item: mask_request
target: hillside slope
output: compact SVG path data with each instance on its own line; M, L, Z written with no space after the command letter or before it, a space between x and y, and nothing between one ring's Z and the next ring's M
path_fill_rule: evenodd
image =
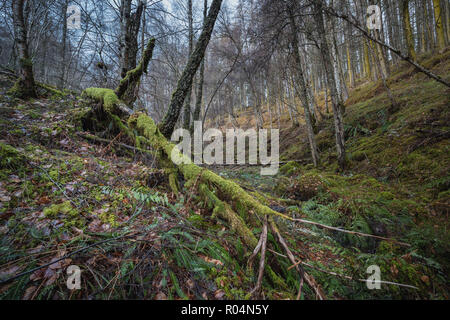
M214 215L208 203L194 193L195 186L184 187L180 195L172 194L165 174L155 167L152 155L139 149L112 124L105 123L102 131L85 132L89 125L80 121L80 115L91 110L92 105L70 93L53 91L42 94L39 100L24 101L8 97L5 93L12 84L10 79L2 77L0 108L0 298L29 299L248 299L258 274L246 264L254 248L246 248L237 235L230 231L227 223ZM345 119L349 160L346 172L337 172L333 133L330 120L323 120L319 126L318 143L322 158L321 166L314 169L310 163L303 127L291 128L287 117L282 119L281 146L284 160L303 160L284 165L276 177L261 177L257 168L214 168L223 176L238 182L260 201L289 216L406 242L410 246L291 222L278 221L282 233L296 258L317 282L329 299L425 298L436 299L448 298L449 248L448 218L449 198L449 90L404 65L393 71L389 82L401 106L399 110L388 113L388 100L380 83L363 83L353 90L347 104ZM263 279L264 297L270 299L295 299L299 286L299 276L273 236L269 234L267 261L286 283L280 284ZM450 73L450 50L441 55L421 58L423 64L447 78ZM75 264L83 270L82 289L71 291L66 286L66 268ZM380 290L368 290L364 281L368 276L366 269L373 265L380 266L382 280L396 284L384 283ZM243 112L235 121L244 128L251 125L250 112ZM301 299L315 299L314 290L305 285ZM253 221L252 230L256 237L261 234L260 221ZM323 106L323 97L317 97Z
M369 240L351 236L334 235L334 239L345 248L361 253L355 258L361 263L379 265L384 277L415 285L430 293L423 295L429 298L448 297L449 246L450 168L450 90L442 85L417 72L409 64L403 63L393 69L388 83L400 107L396 110L391 110L389 100L381 81L360 83L350 93L350 97L346 102L345 123L348 159L347 167L344 172L338 172L332 120L324 120L319 124L317 141L322 161L318 168L313 168L304 126L292 127L288 114L281 119L280 153L283 161L295 160L282 167L279 176L261 180L256 171L250 171L243 175L231 172L229 175L257 188L269 191L279 197L300 201L300 204L291 208L294 213L309 219L338 227L345 227L355 231L397 238L409 243L412 247L405 250L388 243ZM421 56L420 63L448 80L450 73L450 49L441 54ZM250 122L250 112L242 112L236 119L237 123L244 126ZM317 97L323 113L325 110L323 95ZM265 113L266 129L270 126L268 113ZM382 297L395 297L389 289ZM277 122L274 118L272 127L277 128Z

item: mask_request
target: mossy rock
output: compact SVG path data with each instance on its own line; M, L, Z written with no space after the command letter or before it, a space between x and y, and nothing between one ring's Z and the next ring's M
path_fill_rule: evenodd
M9 96L21 99L26 99L30 97L36 95L25 89L25 86L22 80L20 79L18 79L14 84L12 88L9 89L7 93Z

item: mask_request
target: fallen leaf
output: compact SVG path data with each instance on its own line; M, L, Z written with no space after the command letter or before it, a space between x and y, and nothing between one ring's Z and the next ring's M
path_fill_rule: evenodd
M22 299L25 300L30 300L30 299L35 291L36 291L37 287L36 286L32 286L28 288L25 291L24 295Z
M425 275L424 274L421 278L421 279L424 283L429 284L429 277Z
M11 276L15 274L19 269L19 267L18 266L14 266L6 270L2 271L0 271L0 279L6 278Z
M162 292L160 292L156 294L155 299L156 300L167 300L167 296Z
M47 204L51 202L51 201L48 196L44 196L40 198L37 202L37 204Z
M201 256L201 258L205 261L209 263L212 263L218 266L222 266L225 264L219 260L210 258L205 256Z
M2 196L4 195L0 196L0 202L9 202L11 199L11 197L7 196Z
M214 297L219 300L223 300L224 295L225 297L225 292L221 289L219 290L218 290L214 293Z
M61 262L59 261L57 262L56 262L50 265L49 268L49 269L56 270L61 269ZM51 262L58 260L58 258L53 258Z

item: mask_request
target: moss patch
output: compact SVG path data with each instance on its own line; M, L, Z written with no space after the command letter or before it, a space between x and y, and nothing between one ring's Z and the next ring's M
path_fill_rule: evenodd
M25 157L16 149L9 145L0 142L0 169L17 169L21 167L25 164Z

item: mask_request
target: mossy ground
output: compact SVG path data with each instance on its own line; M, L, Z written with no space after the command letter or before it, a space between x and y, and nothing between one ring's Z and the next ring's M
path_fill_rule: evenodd
M393 238L412 244L410 248L383 241L309 228L301 229L304 233L298 237L298 227L291 226L290 239L299 256L305 255L316 267L365 279L366 268L373 264L380 266L383 279L417 286L419 290L383 285L382 290L368 291L364 284L342 279L309 269L330 296L353 298L417 298L436 299L449 298L448 276L450 264L448 257L450 238L448 231L449 195L450 180L449 119L450 92L447 88L419 73L405 63L394 68L388 82L401 108L391 111L390 102L381 82L362 82L350 92L350 97L346 103L345 124L347 144L348 166L344 172L339 172L337 164L332 119L322 121L318 128L317 141L322 161L318 168L298 163L311 162L307 138L303 126L292 128L288 116L282 118L281 139L282 161L299 160L281 166L279 176L266 181L251 168L244 170L222 170L222 175L235 178L239 183L270 194L269 202L279 210L285 210L294 216L355 231ZM426 55L419 58L421 63L449 80L450 71L450 49L439 55ZM247 112L241 112L236 122L244 124L249 122ZM324 112L324 95L318 97L318 102ZM272 190L267 190L266 185L272 185Z
M83 101L68 96L25 101L3 95L0 101L0 146L2 164L0 170L0 279L4 280L18 273L105 239L110 242L93 247L59 263L0 286L0 299L113 299L124 298L147 299L233 299L246 298L256 280L244 267L250 252L237 238L235 233L228 231L227 223L211 216L211 210L196 195L187 205L184 196L172 194L167 178L162 182L153 181L156 172L161 171L153 167L153 159L146 154L121 149L117 144L93 144L77 135L82 129L79 114L86 110ZM66 286L66 267L77 264L83 271L83 289L71 292ZM106 130L103 137L117 142L135 145L127 136L116 137L116 130ZM291 297L295 292L285 291L276 295L283 298ZM188 195L191 190L186 187L179 190ZM128 234L132 236L117 240L113 239ZM136 283L140 286L129 286Z
M167 179L161 184L151 182L155 169L146 154L122 150L115 144L92 144L76 134L84 127L80 120L89 109L80 100L56 93L45 99L24 101L3 95L0 101L0 150L2 155L0 173L0 280L97 242L110 239L105 243L76 255L51 268L46 268L0 287L0 298L26 299L115 298L163 299L246 299L256 281L255 272L245 268L250 251L238 234L230 231L229 223L213 215L213 208L205 197L193 193L194 182L190 181L184 185ZM338 173L331 120L323 121L318 128L317 142L323 161L318 169L306 164L309 160L307 142L302 126L296 129L284 128L281 134L282 160L303 160L286 164L275 177L260 177L258 168L218 169L214 181L220 181L219 176L232 180L245 188L255 199L281 213L355 231L393 238L411 244L409 248L394 243L327 231L275 218L294 256L314 266L305 268L320 284L328 298L342 299L413 298L436 299L448 298L449 249L448 222L449 191L448 90L406 66L393 70L389 83L400 105L399 110L389 110L389 102L381 83L360 83L347 102L345 119L349 168ZM278 257L269 252L267 260L288 287L282 287L264 277L263 285L265 296L272 299L294 298L300 278L287 259ZM380 265L383 280L416 286L418 290L382 284L382 290L368 290L365 283L329 275L318 268L361 279L367 279L366 268L371 265ZM83 269L85 285L80 291L72 292L65 287L65 268L74 263ZM450 62L447 51L440 55L421 57L423 63L448 79ZM97 126L103 128L101 137L145 148L146 141L133 141L125 135L118 137L110 118ZM249 216L246 203L235 202L233 208L240 217ZM183 170L188 181L198 176L198 170L186 164ZM283 252L269 232L268 243L272 251ZM244 111L237 119L238 123L253 125ZM314 292L305 285L302 298L314 298ZM110 91L94 92L108 104ZM251 230L256 238L261 234L256 220ZM185 195L172 193L175 185ZM147 130L157 130L151 122ZM323 108L323 97L318 97ZM237 185L228 183L233 190Z

